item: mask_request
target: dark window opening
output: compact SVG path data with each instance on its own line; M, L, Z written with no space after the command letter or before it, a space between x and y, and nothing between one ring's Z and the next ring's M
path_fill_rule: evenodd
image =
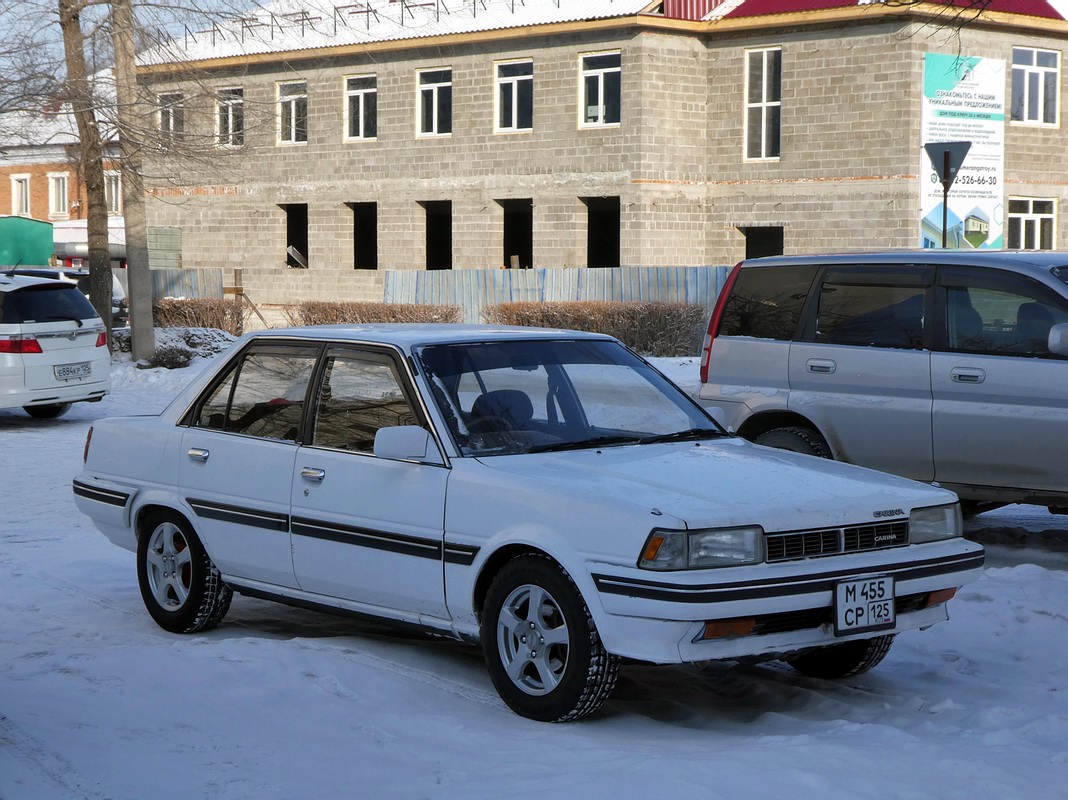
M376 270L378 266L378 215L377 202L355 202L349 204L353 212L353 223L354 269Z
M425 210L426 218L426 260L425 269L430 270L452 270L452 201L426 201L421 203Z
M507 268L517 268L528 269L532 267L533 259L533 208L532 199L498 200L503 209L503 265Z
M309 234L308 204L284 204L280 206L286 215L286 266L293 268L308 268Z
M587 267L612 268L621 266L620 259L620 197L592 197L581 199L587 207Z
M745 259L779 255L784 255L784 229L780 227L741 227L741 231L745 237Z

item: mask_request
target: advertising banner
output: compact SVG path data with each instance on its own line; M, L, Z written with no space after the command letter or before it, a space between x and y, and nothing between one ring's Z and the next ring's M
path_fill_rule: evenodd
M949 193L946 220L946 247L1000 249L1004 246L1004 217L1005 61L996 59L928 53L925 57L920 146L940 142L971 142L971 146ZM943 189L935 169L921 149L920 178L920 245L926 248L941 248L943 219Z

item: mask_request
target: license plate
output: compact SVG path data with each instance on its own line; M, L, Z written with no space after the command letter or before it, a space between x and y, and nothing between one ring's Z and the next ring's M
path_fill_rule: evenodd
M82 362L80 363L58 365L54 366L54 374L57 380L68 380L87 377L91 376L91 362Z
M841 636L864 632L891 629L896 625L895 608L895 586L893 577L886 576L844 581L836 584L834 601L835 615L835 636Z

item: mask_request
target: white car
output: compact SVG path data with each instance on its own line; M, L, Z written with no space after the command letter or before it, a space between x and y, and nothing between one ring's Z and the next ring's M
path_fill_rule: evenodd
M110 389L110 356L104 324L75 284L40 278L0 273L0 408L22 408L34 418L53 418L65 413L73 402L100 401Z
M699 406L637 355L611 337L568 331L447 325L370 325L307 328L249 334L157 416L104 419L90 429L84 469L73 485L77 505L112 542L135 552L140 591L151 616L167 631L207 630L222 621L234 592L303 606L389 620L481 644L492 681L506 704L521 715L548 722L575 719L596 710L610 694L622 659L662 664L724 659L784 659L805 674L835 678L868 670L882 659L897 633L947 620L946 603L959 587L981 574L983 547L962 539L958 499L948 491L845 464L764 448L725 434Z

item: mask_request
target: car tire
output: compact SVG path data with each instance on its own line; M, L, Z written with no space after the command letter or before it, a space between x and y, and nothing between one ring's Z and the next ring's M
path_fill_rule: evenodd
M60 417L70 409L72 403L58 403L56 404L48 404L42 405L24 406L23 410L30 416L37 419L51 419Z
M481 621L481 639L484 656L491 679L501 698L516 714L539 721L564 722L581 718L599 709L614 690L621 659L605 651L589 611L573 579L554 562L544 556L526 555L509 561L494 578L487 593Z
M826 442L820 434L812 429L798 426L790 426L769 430L752 439L754 443L761 445L803 454L817 456L823 458L833 459L833 454Z
M232 598L232 590L226 585L188 522L178 514L158 513L147 517L141 526L137 552L138 581L145 606L156 623L165 630L175 633L189 633L211 629L218 625L228 611Z
M891 634L868 639L851 641L840 644L816 648L796 656L787 659L787 663L799 672L809 677L825 679L838 679L850 677L869 671L880 663L888 653L895 637Z

